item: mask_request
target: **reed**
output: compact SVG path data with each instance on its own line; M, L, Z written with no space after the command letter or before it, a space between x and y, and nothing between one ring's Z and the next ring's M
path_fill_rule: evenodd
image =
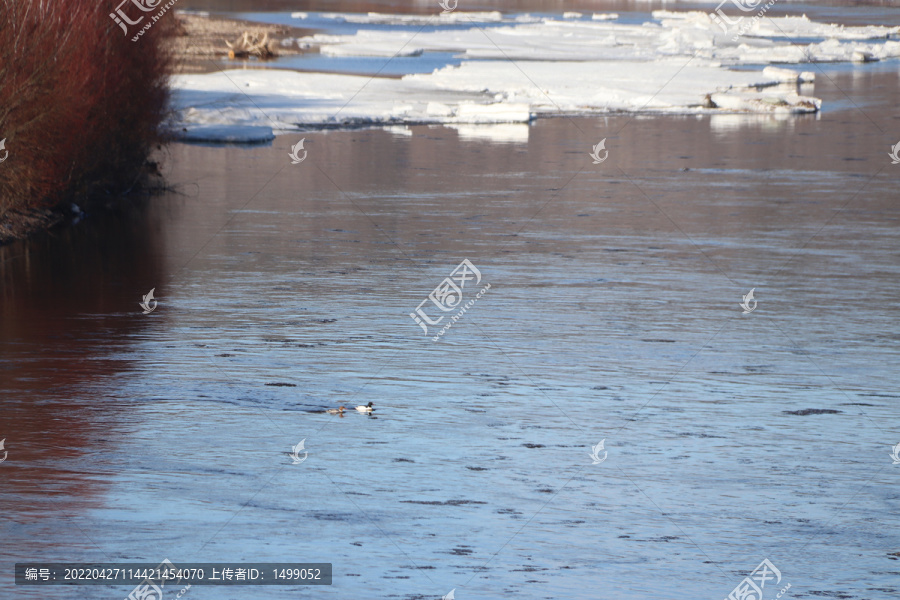
M134 188L154 166L149 160L150 152L162 141L160 127L168 101L168 73L172 58L165 45L174 23L174 14L167 14L134 43L109 16L120 0L0 0L0 139L6 139L7 159L0 164L0 221L12 211L49 208L71 201L89 205L97 199L120 195Z

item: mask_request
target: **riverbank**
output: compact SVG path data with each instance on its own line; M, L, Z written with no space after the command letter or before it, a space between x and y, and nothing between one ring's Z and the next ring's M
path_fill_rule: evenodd
M218 61L227 60L229 48L225 42L235 40L245 33L261 38L267 36L276 56L296 55L302 52L295 39L311 34L312 30L280 25L270 25L220 17L203 13L175 13L176 25L171 38L171 49L173 56L171 75L210 73L220 71L221 67ZM110 198L103 198L101 203L91 199L73 198L54 207L20 208L11 209L0 215L0 245L4 245L59 226L64 226L83 217L81 209L102 210L110 203ZM150 162L146 173L151 176L157 171L155 163ZM265 61L249 59L242 61L251 64L260 64Z
M222 70L216 61L227 59L229 49L225 42L232 42L246 32L260 38L267 35L276 56L296 55L302 52L295 39L312 34L311 30L282 25L272 25L226 18L205 13L176 13L177 24L172 43L172 50L175 56L173 74L200 73L208 73ZM247 59L248 64L260 64L265 62L254 59Z
M0 246L27 237L35 232L47 230L61 223L65 218L64 210L58 209L39 209L19 210L13 209L4 214L0 222Z
M174 19L163 19L156 28L144 30L140 44L127 43L106 9L94 2L79 0L64 5L33 0L2 0L0 11L0 62L3 66L0 81L0 95L5 99L0 108L0 231L4 239L26 235L30 231L56 222L70 209L73 202L85 207L98 197L104 201L131 193L155 168L150 155L166 141L159 128L169 109L169 81L172 54L167 46Z

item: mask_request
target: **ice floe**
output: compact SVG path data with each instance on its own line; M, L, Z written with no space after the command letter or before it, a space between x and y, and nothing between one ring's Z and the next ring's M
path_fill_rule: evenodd
M772 94L743 91L737 91L728 93L716 93L710 94L710 101L713 108L720 108L732 111L757 112L783 112L787 113L798 112L814 112L819 110L822 102L817 98L799 95L795 92L790 92L786 94Z
M216 143L263 143L276 139L271 127L263 126L231 125L191 125L177 129L172 132L175 138L185 141Z
M219 127L264 127L279 131L305 127L429 124L465 125L526 123L536 117L563 114L597 114L611 111L781 114L815 112L821 108L820 99L799 93L798 84L815 81L811 67L804 71L772 65L800 65L815 61L870 61L900 56L900 27L845 27L813 22L803 16L760 19L737 40L722 31L706 12L654 11L653 20L639 24L617 22L616 15L596 13L589 19L535 17L488 12L476 13L455 12L444 15L325 14L329 18L380 26L373 29L361 28L351 35L316 34L297 41L318 47L323 55L347 57L418 56L427 52L456 53L463 63L397 79L323 73L300 73L284 70L234 70L217 73L181 75L173 78L176 130L186 128L191 140L213 135L227 137ZM424 30L380 28L384 24L416 25L426 23L435 25ZM521 139L521 129L500 127L498 138ZM230 138L254 140L253 130L236 130Z
M617 111L683 112L690 109L715 108L709 104L709 93L736 94L739 90L743 97L755 94L770 99L758 109L772 105L787 107L795 103L793 112L813 112L819 108L795 97L795 86L780 87L759 91L785 81L781 72L768 74L763 71L732 71L708 64L691 64L682 59L665 58L650 62L560 62L524 62L512 68L508 61L470 61L454 68L446 68L428 75L413 75L403 78L407 82L429 83L444 91L483 93L505 103L527 103L536 117L560 113L577 114ZM732 110L752 110L750 103L726 107L724 102L715 106Z
M900 27L867 26L863 27L848 27L812 22L806 17L779 17L759 20L735 41L732 35L723 32L706 12L678 12L659 10L651 14L659 22L647 22L639 25L618 23L613 20L578 20L545 18L533 23L520 23L488 28L474 26L466 30L450 29L423 32L405 31L361 30L352 35L315 35L304 39L320 47L322 54L334 56L370 56L419 55L425 52L455 52L466 58L487 58L533 60L651 60L662 56L686 56L719 61L726 65L844 61L852 60L854 52L866 52L878 59L900 56L900 42L888 38L900 36ZM809 38L810 44L800 44L795 41Z
M768 66L763 69L763 75L781 83L813 83L815 80L815 74L809 71L799 72L790 69Z
M485 23L514 22L515 18L506 17L498 11L472 12L454 11L447 13L439 13L432 15L391 14L371 12L366 14L350 13L320 13L318 17L346 23L361 24L400 25L437 25L459 23ZM528 20L538 21L540 19L528 17Z
M173 76L175 120L176 127L194 131L193 126L265 126L281 131L304 127L324 127L343 125L432 123L437 124L464 123L504 123L527 122L532 118L528 103L498 102L482 93L448 92L439 90L432 84L405 79L372 78L359 76L316 73L302 73L280 70L231 70L217 73Z

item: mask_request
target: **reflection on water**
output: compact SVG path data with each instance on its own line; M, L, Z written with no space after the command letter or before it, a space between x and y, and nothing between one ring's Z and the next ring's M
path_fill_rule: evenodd
M797 120L794 115L786 114L765 114L754 113L750 114L720 114L709 116L710 130L725 135L731 135L743 129L754 127L773 131L777 130L787 135L793 134ZM818 112L816 117L821 117Z
M104 505L103 495L110 489L100 472L121 468L121 461L111 456L127 418L116 394L116 380L135 366L130 351L131 340L142 335L147 323L133 319L134 291L162 278L162 239L158 235L159 217L148 220L142 209L131 213L89 218L75 227L56 230L49 235L0 249L0 380L0 439L6 438L7 460L3 463L0 511L14 535L3 534L6 553L14 549L19 560L33 551L27 544L8 544L14 539L46 540L51 547L87 537L70 519L91 508Z
M496 124L494 125L457 125L453 127L457 132L461 140L482 140L491 141L497 143L514 143L527 144L529 137L530 126L523 124Z
M831 590L850 598L888 598L897 591L887 553L900 547L889 447L898 442L896 373L884 367L898 361L896 172L890 171L885 130L897 122L897 76L884 72L862 82L837 74L834 83L868 108L779 121L739 119L684 117L558 118L510 128L414 127L285 135L258 147L172 145L166 175L178 190L129 212L0 249L0 311L2 374L0 432L10 456L0 467L4 572L17 560L214 561L332 561L336 583L315 593L328 598L440 597L454 587L458 598L596 598L597 588L627 599L723 597L765 556L776 564L798 597ZM437 344L424 335L408 314L465 257L493 287ZM127 588L16 588L0 580L2 597L52 599L125 597ZM190 599L261 600L298 598L302 589L193 587ZM341 419L323 409L371 402L377 407L374 419L352 411ZM589 148L605 137L609 160L593 166ZM753 287L759 304L751 315L741 315L739 301ZM143 316L137 302L154 287L159 308ZM308 160L292 166L287 154L303 136ZM815 89L828 103L842 97L840 90L821 80ZM288 453L303 438L310 458L293 466ZM610 458L593 466L588 453L603 438ZM809 408L835 412L791 414Z

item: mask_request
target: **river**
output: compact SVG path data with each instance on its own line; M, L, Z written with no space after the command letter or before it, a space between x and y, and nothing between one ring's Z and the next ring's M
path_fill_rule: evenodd
M900 439L898 397L898 172L887 153L900 138L900 65L892 62L824 67L814 86L825 107L818 116L631 116L541 119L532 124L313 131L254 146L169 145L162 156L170 191L108 215L91 215L73 227L0 248L0 433L8 457L0 466L0 597L19 599L122 599L131 587L14 586L12 563L32 561L178 562L331 562L335 583L326 587L194 586L182 597L192 600L275 600L303 598L439 598L454 589L456 599L723 598L766 557L782 575L764 590L768 600L790 582L786 597L893 599L900 588L898 467L888 455ZM470 308L436 342L431 339L453 312L426 335L409 314L466 258L480 274L461 291ZM609 159L595 165L588 151L603 138ZM288 155L302 136L307 159L293 165ZM158 305L147 315L138 304L152 287ZM288 454L302 440L307 459L296 465ZM342 417L323 412L342 405L352 409ZM752 313L739 305L753 288ZM371 417L351 410L372 401Z

